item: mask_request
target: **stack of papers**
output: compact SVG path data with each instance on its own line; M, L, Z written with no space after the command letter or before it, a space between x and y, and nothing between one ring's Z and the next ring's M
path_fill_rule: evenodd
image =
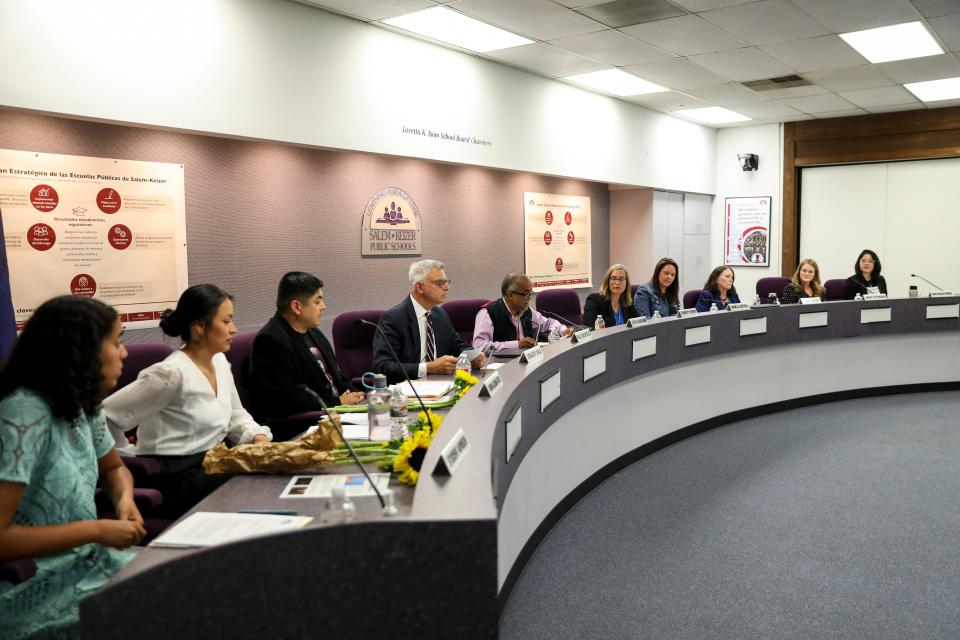
M287 516L268 514L255 514L220 512L196 512L165 531L148 545L152 547L186 548L215 546L243 539L302 528L314 518L303 516Z
M444 396L452 390L452 381L420 380L413 383L416 390L422 399L436 399ZM415 395L409 383L405 381L398 385L400 389L408 398L415 399Z

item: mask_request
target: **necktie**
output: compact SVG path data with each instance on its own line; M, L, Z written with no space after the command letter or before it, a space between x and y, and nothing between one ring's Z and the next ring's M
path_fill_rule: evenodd
M435 358L435 343L434 334L430 317L428 311L425 315L425 338L426 336L425 345L425 362L432 362Z

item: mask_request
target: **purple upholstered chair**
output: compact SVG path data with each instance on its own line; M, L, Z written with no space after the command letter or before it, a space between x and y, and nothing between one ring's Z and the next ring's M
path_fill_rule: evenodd
M694 308L701 293L703 289L697 289L693 290L690 290L684 293L682 299L684 309Z
M14 584L19 584L31 578L36 574L37 566L32 558L21 558L0 562L0 581L7 582Z
M382 315L384 310L361 310L341 313L334 320L332 327L332 335L337 361L345 377L355 380L372 369L372 344L375 331L373 327L356 324L357 319L363 319L376 324Z
M468 344L472 344L472 340L473 336L476 317L481 307L490 301L486 299L466 299L464 300L454 300L447 302L442 305L443 310L447 313L451 320L453 327L464 341Z
M237 333L232 340L230 349L225 354L231 366L233 376L241 402L245 408L250 409L249 398L245 384L245 371L248 366L254 338L256 337L256 332Z
M540 313L549 312L567 320L564 324L571 323L582 325L583 319L579 296L573 289L549 289L537 294L536 299L536 308Z
M761 303L765 304L768 300L771 293L775 293L778 298L782 297L784 288L792 279L788 277L763 277L758 280L756 284L756 293L760 298Z
M846 281L845 279L830 279L823 283L826 290L825 297L827 301L843 300L843 293Z
M126 344L127 357L123 362L123 368L114 391L123 387L136 379L141 371L147 367L163 360L172 352L172 347L162 343Z

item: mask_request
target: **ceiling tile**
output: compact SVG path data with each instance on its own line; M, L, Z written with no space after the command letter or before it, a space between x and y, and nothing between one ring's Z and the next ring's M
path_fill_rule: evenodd
M950 51L960 51L960 13L945 16L929 20L929 25L939 37L942 44Z
M577 8L601 3L606 0L552 0L555 2L566 7L571 8Z
M928 18L936 17L960 12L960 4L955 0L912 0L914 5L922 14Z
M832 91L841 91L861 89L891 85L892 81L877 71L873 65L867 64L848 68L804 73L804 77L820 86Z
M427 0L299 0L302 2L328 9L347 15L365 20L379 20L396 16L422 9L436 6L434 2Z
M728 83L726 84L689 90L685 93L709 102L713 102L725 106L736 105L748 103L754 103L760 100L764 99L762 95L741 85L734 83Z
M621 28L624 33L679 55L685 56L733 49L745 47L745 43L702 19L696 16L690 15Z
M883 63L875 65L879 71L898 83L904 83L956 77L960 76L960 64L949 54Z
M686 12L672 4L667 0L614 0L592 5L580 8L578 12L611 27L621 27L684 15Z
M793 5L789 4L784 0L764 0L759 2L709 11L698 14L705 19L751 44L767 44L829 34L828 30Z
M677 58L670 60L651 62L625 67L624 70L640 77L673 89L685 89L715 85L723 83L726 79L684 59Z
M806 96L823 94L829 92L825 88L815 85L808 85L804 86L757 91L770 99L781 99L802 97Z
M652 60L663 60L674 56L659 48L646 44L619 31L608 29L602 31L574 36L551 41L553 45L581 55L599 60L614 66L624 66Z
M909 0L793 0L794 4L826 27L837 33L849 32L919 20L921 17Z
M827 94L789 99L784 101L797 110L810 114L853 109L854 105L833 94Z
M560 78L572 75L607 69L607 65L545 43L538 43L527 45L490 52L484 55L499 61L532 70L548 76Z
M790 115L799 115L800 112L785 104L780 102L770 100L765 102L753 103L740 105L736 107L736 111L752 118L765 118L778 117Z
M889 105L896 105L905 104L917 100L905 89L896 85L866 89L853 91L841 92L840 95L845 99L861 107L875 107Z
M757 0L672 0L673 3L693 12L698 12L753 2Z
M744 81L768 78L791 74L792 70L758 49L750 47L735 50L691 56L690 60L718 74L736 81Z
M524 0L520 2L513 0L459 0L445 5L458 11L521 35L542 40L551 40L563 37L602 30L605 26L570 9L565 8L549 0Z
M670 111L680 109L712 106L707 103L684 93L673 91L631 97L623 99L645 106L661 110Z
M765 45L760 48L775 58L799 72L815 71L853 66L865 63L865 59L838 37L834 35L828 35L787 42Z
M923 104L914 102L914 103L899 105L882 106L878 107L870 107L866 109L869 113L886 113L898 111L903 111L916 110L925 108Z
M816 113L816 119L822 119L842 117L847 117L860 115L864 115L868 112L862 109L848 109L850 110L845 110L830 112Z

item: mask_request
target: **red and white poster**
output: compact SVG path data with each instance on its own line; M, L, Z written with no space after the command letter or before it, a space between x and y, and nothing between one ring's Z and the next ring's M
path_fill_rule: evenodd
M770 266L770 235L771 197L734 197L725 199L725 227L724 246L725 264L732 266Z
M0 206L18 331L40 303L54 296L69 293L94 297L116 307L126 328L156 327L162 310L173 306L187 285L187 269L183 165L4 150L0 150Z
M592 287L592 251L590 231L591 225L590 197L524 192L525 239L525 270L535 290L544 290L552 288Z

